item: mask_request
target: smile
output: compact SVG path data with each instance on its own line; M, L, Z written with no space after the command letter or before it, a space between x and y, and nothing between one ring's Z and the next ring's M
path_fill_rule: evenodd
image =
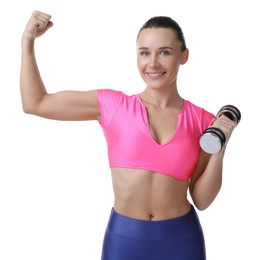
M159 73L145 73L151 78L158 78L164 75L165 73L166 72L161 72Z

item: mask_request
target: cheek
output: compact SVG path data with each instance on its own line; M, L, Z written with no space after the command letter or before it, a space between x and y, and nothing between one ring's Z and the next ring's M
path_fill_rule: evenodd
M180 61L171 61L169 65L170 68L172 72L176 72L177 73L179 69L180 65Z
M144 70L147 64L147 62L140 58L137 59L137 64L139 71L140 71Z

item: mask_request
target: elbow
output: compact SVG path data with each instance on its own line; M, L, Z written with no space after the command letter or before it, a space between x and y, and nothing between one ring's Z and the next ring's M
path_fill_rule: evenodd
M26 114L33 114L33 111L31 107L27 105L23 104L22 105L22 111Z
M194 204L199 211L203 211L207 209L211 204L212 203L207 204L209 203L194 203Z
M22 102L22 111L26 114L32 114L36 115L37 114L37 110L36 106L25 103Z
M196 198L192 198L195 206L199 211L203 211L207 209L212 204L216 197L216 195L214 196L201 197L194 199Z
M22 111L26 114L30 114L38 116L41 116L41 112L43 111L43 102L42 102L44 97L38 98L26 95L23 95L21 100L22 106Z
M212 203L214 199L213 199L210 197L203 197L195 196L195 194L192 194L192 200L195 206L199 211L203 211L207 209Z
M22 111L26 114L31 114L30 109L29 111L28 107L22 106Z
M36 98L32 99L30 96L26 96L24 95L21 100L22 106L22 111L26 114L38 115L39 111L40 113L41 104L41 100L37 100Z

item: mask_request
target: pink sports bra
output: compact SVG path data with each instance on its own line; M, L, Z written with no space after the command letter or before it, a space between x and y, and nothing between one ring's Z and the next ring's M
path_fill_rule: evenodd
M184 99L183 108L177 119L177 129L172 139L165 144L159 145L153 138L150 132L146 108L142 102L138 94L129 96L120 91L105 89L97 90L99 104L101 112L101 124L106 140L108 148L108 155L110 167L130 168L147 170L167 175L177 179L188 181L191 177L196 166L200 149L199 139L204 130L209 126L214 115Z

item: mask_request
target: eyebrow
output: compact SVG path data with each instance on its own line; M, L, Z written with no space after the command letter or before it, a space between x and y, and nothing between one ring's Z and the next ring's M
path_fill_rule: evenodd
M159 50L166 49L171 49L171 50L174 48L170 47L164 46L166 47L160 47ZM146 47L142 47L138 48L138 50L147 50L150 48Z

